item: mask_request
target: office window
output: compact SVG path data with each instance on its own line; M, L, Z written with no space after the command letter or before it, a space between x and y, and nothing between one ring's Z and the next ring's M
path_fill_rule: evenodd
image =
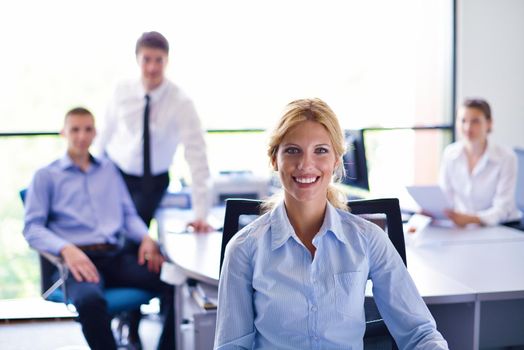
M39 265L36 253L29 249L22 233L23 225L23 207L19 191L28 187L35 169L44 165L61 156L62 152L62 144L57 136L39 136L37 137L0 137L0 157L3 163L3 168L0 183L0 267L0 299L7 298L15 298L25 296L35 296L39 294Z
M138 73L134 56L135 41L143 31L157 30L165 34L172 45L168 76L185 88L195 101L206 129L268 128L274 124L283 106L293 99L315 95L326 100L338 114L346 128L355 129L370 126L410 126L422 123L451 123L451 44L452 2L435 0L365 1L247 1L237 0L213 1L186 1L110 2L98 0L87 2L60 0L49 2L27 0L0 5L0 39L5 49L0 58L0 72L3 82L0 92L4 102L0 105L1 131L56 130L60 127L62 115L67 108L78 104L85 105L101 116L116 82L123 77L135 77Z
M409 200L404 186L412 184L428 185L437 183L442 149L451 142L451 132L447 130L432 129L418 130L405 129L395 130L383 130L375 129L365 131L364 136L366 147L366 153L368 161L368 177L372 193L378 197L398 197L402 200Z
M22 237L22 207L18 198L18 190L27 186L35 170L61 154L63 144L57 136L7 137L7 133L28 132L55 132L60 129L65 111L77 105L88 107L101 119L117 80L139 76L134 55L135 41L142 32L156 29L166 35L172 47L167 75L182 86L194 100L206 129L267 129L273 127L285 104L296 98L316 96L326 100L338 115L345 130L365 128L370 188L375 192L412 183L430 183L435 181L442 147L449 142L452 119L452 1L381 0L371 1L310 0L224 1L94 1L62 0L47 1L25 0L0 4L0 40L4 49L0 59L0 148L0 152L6 161L0 182L0 261L19 261L23 266L1 271L0 286L10 285L10 290L0 289L0 298L38 295L36 263ZM261 174L269 169L265 153L266 133L257 132L248 134L212 133L208 135L211 168L214 174L222 170L250 170ZM445 127L431 132L412 130L419 125ZM183 177L188 170L178 162L172 172ZM423 160L429 165L423 168L418 166Z

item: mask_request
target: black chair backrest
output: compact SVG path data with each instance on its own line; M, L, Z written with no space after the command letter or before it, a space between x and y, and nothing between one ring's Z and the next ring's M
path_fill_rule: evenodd
M40 279L41 294L45 293L54 283L53 279L53 275L57 272L57 268L50 262L41 255L39 255L40 271L41 281ZM22 204L25 204L25 201L27 193L27 189L23 189L19 191L19 193Z
M394 198L387 198L385 199L359 200L354 200L347 202L350 208L352 213L357 215L372 214L381 214L385 215L386 219L385 231L405 264L407 263L400 207L398 199ZM241 215L260 215L262 201L258 200L242 199L227 199L222 240L220 262L220 269L221 271L226 246L231 239L241 228ZM377 306L372 298L366 298L364 307L366 315L366 331L364 337L364 342L369 341L376 346L376 344L382 344L381 350L388 347L393 350L399 350L396 345L379 313ZM384 216L380 215L381 222Z
M406 266L407 266L407 261L405 248L405 244L401 212L398 198L385 198L383 199L357 200L348 201L348 204L352 213L356 215L371 214L384 214L386 217L386 233Z
M226 208L223 229L220 260L220 271L221 271L226 245L230 240L240 229L240 217L243 215L261 215L261 209L260 207L263 202L259 200L247 199L226 199Z
M386 231L391 241L405 264L407 263L403 230L399 201L395 198L388 198L384 199L358 200L348 201L352 213L357 215L368 214L384 214L386 217ZM260 215L261 211L260 207L263 202L259 200L239 199L227 199L222 240L220 262L220 271L222 266L226 246L229 241L239 230L240 217L243 215Z

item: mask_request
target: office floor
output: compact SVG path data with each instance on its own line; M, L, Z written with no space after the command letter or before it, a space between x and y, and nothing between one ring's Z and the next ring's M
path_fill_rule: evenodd
M9 323L0 323L0 349L7 350L89 350L82 333L81 328L79 323L72 320L57 321L52 320L48 321L20 321ZM161 331L161 324L157 317L153 316L148 316L142 319L139 330L143 346L143 350L152 350L156 349L156 345Z

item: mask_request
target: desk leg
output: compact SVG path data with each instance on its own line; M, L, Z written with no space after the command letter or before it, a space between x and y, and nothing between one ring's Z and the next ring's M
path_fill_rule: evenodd
M181 328L184 313L183 306L183 287L186 283L186 277L175 264L164 262L162 266L160 277L162 281L174 286L174 299L173 303L174 311L174 330L176 349L179 350L183 350L183 336Z
M477 295L475 303L474 325L474 339L473 337L475 349L479 349L480 333L480 329L481 309L481 303L478 298L478 295Z
M174 297L175 319L175 330L174 328L175 336L176 350L183 350L183 341L182 337L183 335L181 329L182 324L183 312L182 291L183 285L174 285Z

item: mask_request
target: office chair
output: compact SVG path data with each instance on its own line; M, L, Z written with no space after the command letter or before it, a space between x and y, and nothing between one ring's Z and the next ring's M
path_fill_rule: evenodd
M140 340L138 336L138 323L140 312L140 305L149 303L152 298L157 296L153 293L142 289L118 287L119 288L105 288L104 295L107 302L108 310L116 324L116 328L114 332L118 348L124 348L130 350L137 350L142 348ZM42 297L46 300L54 302L65 303L69 307L71 302L67 295L66 280L69 274L67 267L62 258L48 253L38 251L39 256L41 283L40 285ZM19 193L22 202L24 204L27 190L23 189ZM53 280L57 272L59 276L57 280Z
M360 215L369 220L378 223L387 233L394 246L405 264L407 264L402 222L399 201L395 198L388 198L386 199L358 200L349 201L348 204L353 214ZM260 205L264 202L258 200L240 199L227 199L221 248L220 263L220 270L222 267L226 245L235 234L244 226L248 224L245 216L259 216L261 213ZM373 298L367 296L365 299L366 329L364 337L364 343L366 348L370 347L383 349L388 348L394 350L399 350L381 317ZM365 217L369 214L384 214L386 219L382 215L378 218L376 217Z
M518 147L514 149L517 157L517 175L515 196L516 204L518 209L524 214L524 153L524 148L518 148ZM515 224L509 226L516 228L520 230L524 231L524 215L523 216L520 221Z

